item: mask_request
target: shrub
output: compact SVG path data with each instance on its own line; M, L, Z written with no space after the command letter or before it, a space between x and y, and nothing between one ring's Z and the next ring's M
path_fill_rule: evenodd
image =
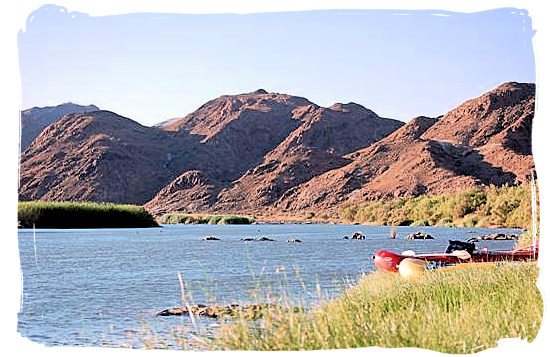
M461 225L470 227L477 226L495 226L515 228L520 227L529 227L531 223L531 192L530 185L517 186L489 187L470 189L447 195L422 195L417 197L386 199L360 204L347 204L341 208L341 217L350 221L373 223L387 225L435 225L452 226Z

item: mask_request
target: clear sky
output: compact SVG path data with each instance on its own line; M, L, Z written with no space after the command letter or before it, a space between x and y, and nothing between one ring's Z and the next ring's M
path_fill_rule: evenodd
M322 106L329 106L336 102L356 102L385 117L407 121L418 115L439 116L466 100L479 95L505 81L535 82L535 65L532 45L533 29L527 11L509 8L469 14L435 11L385 11L345 10L251 14L245 15L223 14L195 15L171 14L134 14L94 17L49 5L30 14L25 29L20 32L18 40L22 86L23 109L35 106L55 105L70 101L80 104L93 104L148 125L188 114L209 100L224 94L236 94L259 89L302 96Z

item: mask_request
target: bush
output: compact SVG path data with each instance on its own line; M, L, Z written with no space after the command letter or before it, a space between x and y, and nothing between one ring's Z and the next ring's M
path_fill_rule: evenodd
M489 187L470 189L447 195L423 195L415 197L367 202L361 205L351 204L342 207L340 217L350 221L389 225L431 225L454 226L460 225L469 227L480 226L494 226L514 228L525 228L531 226L531 194L530 185L517 186Z
M197 214L171 213L166 214L159 218L159 222L162 224L250 224L255 221L254 217L250 216L232 215L219 215Z
M417 220L412 223L411 226L430 226L429 221L424 219L420 219L422 220Z

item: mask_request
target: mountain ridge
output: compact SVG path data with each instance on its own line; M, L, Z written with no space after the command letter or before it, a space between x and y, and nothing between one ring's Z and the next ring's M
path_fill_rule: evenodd
M333 210L343 204L383 198L414 196L425 193L444 193L463 188L488 185L519 184L527 181L534 167L531 150L531 131L534 112L535 84L507 82L480 96L466 101L438 118L417 117L407 123L380 117L373 111L353 102L322 107L304 98L262 90L236 95L226 95L210 100L190 114L148 127L108 111L68 114L46 127L22 154L20 200L99 200L144 204L147 209L156 215L171 211L253 213L272 211L318 211ZM83 172L93 173L79 180Z

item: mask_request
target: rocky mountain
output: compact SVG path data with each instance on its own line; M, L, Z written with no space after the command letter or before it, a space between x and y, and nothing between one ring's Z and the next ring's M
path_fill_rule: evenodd
M321 107L304 98L260 90L250 93L223 96L208 102L187 116L170 120L153 127L145 127L131 120L106 111L69 114L49 125L21 155L20 199L111 201L142 204L155 215L172 211L254 213L288 210L324 211L334 209L343 203L430 193L446 193L472 186L526 183L533 167L531 148L531 125L534 114L535 84L506 83L479 97L468 101L439 118L417 117L405 124L395 120L382 118L356 103L336 104L327 108Z
M129 119L107 111L94 112L68 114L46 128L22 154L20 168L20 200L73 200L104 201L130 203L144 203L153 196L181 170L180 156L170 153L177 153L181 143L163 130L143 126Z
M199 211L212 210L228 212L259 209L271 205L287 190L320 174L348 163L342 156L382 138L402 125L399 121L381 118L371 111L355 103L336 104L329 108L322 108L302 98L257 90L252 93L235 96L224 96L208 103L192 114L178 121L173 120L159 126L164 129L180 132L183 128L193 135L199 135L203 144L229 167L222 166L224 172L218 170L185 172L146 204L146 208L156 214L169 211Z
M158 207L155 212L168 209L193 211L211 209L219 199L220 192L230 190L236 180L249 171L253 171L265 161L282 159L305 163L303 170L295 175L295 184L303 182L314 175L347 163L340 155L367 145L400 126L401 122L379 118L372 112L355 104L341 105L334 108L321 108L303 98L259 90L255 92L221 97L208 102L196 111L183 118L175 119L151 128L142 126L131 120L106 111L99 111L66 115L46 128L21 155L20 200L84 200L141 203L151 200L147 207ZM309 169L308 157L313 158L314 171ZM353 127L353 135L344 133ZM333 157L332 161L326 161L324 157ZM300 155L307 150L308 156Z
M85 106L74 104L69 102L57 106L41 107L35 107L21 111L21 151L24 151L30 144L40 133L44 128L60 118L64 115L79 112L86 112L99 110L96 106L92 105Z
M439 118L418 117L412 120L392 134L368 147L344 157L352 161L347 165L319 175L287 192L274 205L279 209L297 210L312 209L329 209L345 202L357 202L382 198L401 197L429 193L448 193L469 187L487 185L520 184L528 181L534 166L531 150L531 130L534 113L535 93L535 84L506 83L479 97L466 102Z

